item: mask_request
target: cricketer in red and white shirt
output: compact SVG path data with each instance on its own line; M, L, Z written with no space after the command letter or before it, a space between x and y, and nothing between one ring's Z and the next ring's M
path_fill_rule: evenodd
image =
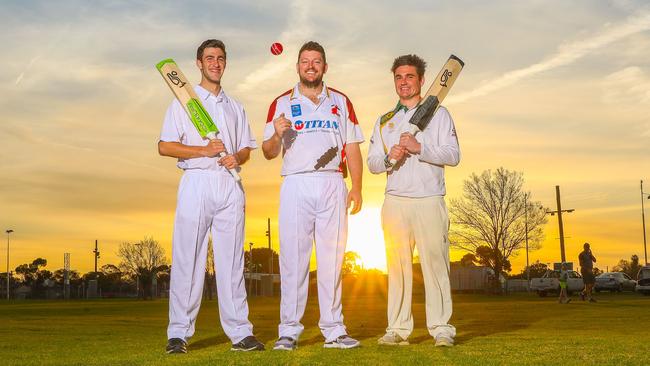
M281 287L281 321L279 327L279 338L273 349L294 350L304 327L301 323L307 300L311 251L315 242L318 272L318 295L320 311L319 326L325 338L325 348L354 348L360 343L348 335L343 320L341 300L341 272L347 237L347 210L353 202L352 215L361 210L362 161L359 144L364 141L352 104L345 95L325 85L322 80L327 68L324 49L317 42L308 42L300 49L297 66L300 82L292 89L275 99L270 107L264 133L263 153L267 159L272 159L283 153L283 162L281 174L284 178L281 189L279 220ZM352 185L349 194L342 173L349 167Z

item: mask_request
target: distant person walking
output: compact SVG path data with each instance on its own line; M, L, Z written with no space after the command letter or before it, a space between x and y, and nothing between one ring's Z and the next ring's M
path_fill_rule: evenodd
M580 295L582 301L588 300L590 302L597 302L592 296L592 290L595 282L595 278L593 270L593 265L596 261L596 259L593 255L588 242L583 245L584 249L578 256L581 269L581 274L583 278L584 284L584 288Z
M564 262L562 262L559 279L560 287L560 292L558 302L562 304L568 303L572 300L568 297L567 284L568 284L569 272L567 268L567 264Z

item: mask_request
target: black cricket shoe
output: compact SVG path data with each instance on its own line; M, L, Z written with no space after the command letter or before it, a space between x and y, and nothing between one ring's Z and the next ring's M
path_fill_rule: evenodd
M168 343L166 349L166 353L169 354L187 353L187 343L183 340L179 338L172 338L168 340Z
M231 351L263 351L265 348L264 344L258 341L255 337L251 335L245 338L237 343L232 345Z

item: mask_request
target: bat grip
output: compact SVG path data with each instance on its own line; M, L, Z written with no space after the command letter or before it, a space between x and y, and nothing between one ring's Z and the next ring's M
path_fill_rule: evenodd
M236 169L232 168L234 169L228 169L231 175L232 175L236 182L240 182L241 178ZM217 138L216 134L213 132L211 132L206 135L210 140L213 140ZM222 158L228 155L224 152L222 152L218 154L218 158Z
M231 175L232 175L236 182L240 182L241 180L241 178L235 168L231 169L228 169ZM224 152L222 152L218 154L218 157L221 158L225 157L227 154Z
M415 136L420 130L416 125L412 124L409 127L409 131L407 132ZM392 171L393 166L397 163L397 160L395 159L390 159L390 162L391 166L387 168L387 171Z

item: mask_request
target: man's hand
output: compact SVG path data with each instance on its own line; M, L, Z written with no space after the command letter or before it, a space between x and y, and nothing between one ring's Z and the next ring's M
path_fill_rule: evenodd
M203 154L206 157L215 157L221 153L226 151L225 147L222 141L218 139L214 139L216 140L210 140L208 144L204 147Z
M403 147L411 154L419 154L421 150L421 145L416 139L413 135L407 132L405 132L400 135L400 138L399 145Z
M283 112L279 117L273 120L273 121L275 132L281 139L286 130L290 129L292 125L290 121L286 118L285 117Z
M218 160L218 164L228 169L236 169L239 165L239 161L236 155L227 155Z
M348 194L347 201L347 209L350 209L351 203L354 202L354 206L350 212L351 216L357 213L361 210L362 202L362 198L361 191L360 189L356 189L353 187Z
M398 162L402 161L405 157L407 153L406 148L402 146L398 145L393 145L389 153L389 158Z

